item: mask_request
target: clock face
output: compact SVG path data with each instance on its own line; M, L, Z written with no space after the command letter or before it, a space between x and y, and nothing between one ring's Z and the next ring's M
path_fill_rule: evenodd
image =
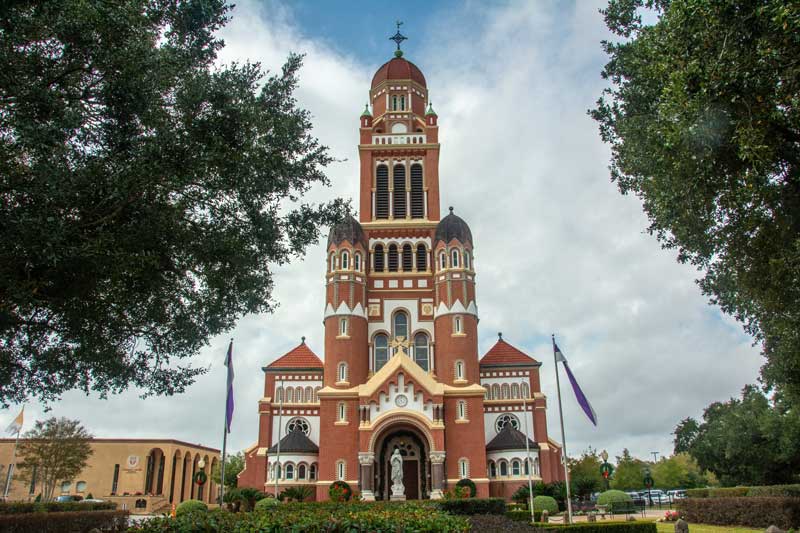
M396 397L395 402L398 407L404 407L406 406L408 402L408 398L404 395L401 394Z

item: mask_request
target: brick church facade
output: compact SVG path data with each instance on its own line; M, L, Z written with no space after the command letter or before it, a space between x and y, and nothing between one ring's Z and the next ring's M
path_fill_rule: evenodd
M360 118L360 184L359 219L352 218L330 230L327 249L324 361L305 342L265 367L264 397L259 400L258 442L246 450L246 465L238 484L270 492L300 485L312 486L317 500L327 499L330 483L342 479L367 500L391 497L390 456L397 448L403 457L403 481L406 499L439 498L462 478L472 479L479 495L508 497L526 481L529 467L535 481L564 480L560 446L548 437L545 396L540 392L540 363L501 339L479 360L474 242L468 224L450 209L446 216L440 217L438 117L430 105L424 74L398 50L395 57L379 68L371 82L369 105ZM530 465L526 462L526 427L529 435Z

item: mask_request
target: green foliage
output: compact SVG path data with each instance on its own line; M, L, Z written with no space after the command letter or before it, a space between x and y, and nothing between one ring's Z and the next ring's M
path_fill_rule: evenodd
M708 488L687 490L687 497L692 498L716 498L739 497L747 496L750 497L800 497L800 484L792 485L780 485L762 486L742 487Z
M263 498L256 502L254 509L256 511L262 511L271 510L279 506L280 502L274 498L266 497L268 498Z
M292 54L280 72L269 76L255 63L225 65L217 60L223 41L214 35L228 21L231 5L224 0L87 1L61 0L57 2L10 2L0 12L2 32L0 94L0 301L0 406L34 397L49 402L71 388L105 395L136 386L146 394L182 393L206 368L193 366L190 361L215 336L232 328L241 316L272 310L273 269L299 255L320 237L320 228L338 221L349 210L341 199L317 206L302 201L311 186L330 183L323 170L333 159L312 135L311 114L297 107L295 95L302 58Z
M103 510L104 511L72 511L49 513L0 514L0 531L18 533L60 533L76 531L84 532L95 531L102 531L106 533L125 533L128 529L129 511Z
M538 495L540 496L534 496L533 501L534 512L539 511L546 511L551 514L558 513L559 509L558 504L554 498L550 496Z
M527 507L529 500L530 491L528 485L526 484L521 486L512 494L511 499L516 502L523 504Z
M767 485L797 482L796 472L800 471L800 411L781 394L777 394L770 400L754 386L749 385L743 388L741 399L733 398L727 402L715 402L705 409L701 424L690 418L681 422L675 429L676 450L678 443L697 461L698 467L713 472L723 486L746 485Z
M64 480L71 480L83 470L93 452L89 441L93 436L76 420L52 417L44 421L37 421L32 429L25 433L24 439L20 441L17 452L20 459L18 466L20 470L20 479L30 481L35 470L37 479L43 488L43 500L48 502L52 499L56 484Z
M97 511L117 510L117 504L113 502L55 502L57 501L45 502L38 501L32 502L0 502L0 514L17 514L46 512Z
M533 525L536 533L557 533L563 531L578 531L581 533L656 533L657 529L656 524L652 522L581 522L570 525L556 525L548 523L537 523Z
M512 520L517 521L526 522L530 522L531 518L530 510L527 509L523 510L511 510L506 512L505 516ZM534 521L538 521L541 520L541 511L534 511Z
M622 457L617 456L617 466L611 484L613 488L621 491L641 489L644 485L644 471L649 465L645 462L631 456L630 451L624 448Z
M706 486L710 483L707 476L702 473L696 461L688 453L677 453L670 457L664 457L652 466L652 476L655 482L655 487L666 490L681 488L688 489Z
M675 502L686 521L692 522L728 526L745 526L759 528L766 528L773 525L785 530L797 526L800 522L800 498L794 497L712 497L708 498L689 498Z
M604 486L605 481L600 472L602 460L594 449L590 448L578 459L569 459L569 463L570 478L575 496L584 499L588 499L592 493Z
M291 501L302 502L308 500L313 496L314 492L311 486L305 485L292 487L286 489L279 494L280 501Z
M237 454L226 456L225 473L225 484L226 488L233 488L237 487L238 481L238 474L244 469L245 463L244 453L240 451ZM212 470L211 475L212 480L218 484L220 483L221 469L221 463L216 463Z
M614 489L600 493L597 500L597 505L602 506L607 506L608 510L613 512L617 508L623 507L628 508L633 502L632 498L626 493L620 490L612 490Z
M253 510L257 502L267 497L265 493L257 489L250 487L239 488L241 506L242 510L247 511Z
M402 503L350 503L320 502L316 503L291 503L278 506L268 512L236 513L214 510L204 514L186 515L171 519L167 517L154 518L137 523L129 529L129 533L183 533L189 531L213 531L217 533L230 533L242 531L302 531L306 533L349 533L355 531L366 531L402 533L423 532L465 533L470 530L466 517L452 515L438 510L434 506L410 502Z
M748 487L747 496L752 497L800 497L800 484L795 484L791 485L756 486Z
M471 479L467 478L463 478L456 483L456 487L461 487L466 489L469 491L468 496L469 498L473 498L476 496L477 490L475 483Z
M501 515L506 513L506 506L505 501L501 498L465 498L461 499L448 499L437 502L437 507L442 510L451 514L464 515L489 514L496 514Z
M800 394L800 260L800 116L797 97L800 91L800 18L796 2L777 0L744 3L736 0L611 0L604 13L608 27L623 40L603 42L610 59L602 75L612 83L590 113L600 126L601 137L612 146L611 176L623 194L633 193L640 197L650 222L649 232L656 235L664 247L678 250L678 261L690 263L705 273L698 284L711 301L736 318L761 345L768 362L761 369L764 382ZM637 10L649 6L657 19L654 25L643 24Z
M349 484L344 481L337 480L332 483L329 488L329 498L334 502L347 502L352 498L353 492Z
M204 512L208 511L208 506L204 502L197 500L187 500L180 503L176 508L176 516L180 517L180 516L197 513L198 512Z

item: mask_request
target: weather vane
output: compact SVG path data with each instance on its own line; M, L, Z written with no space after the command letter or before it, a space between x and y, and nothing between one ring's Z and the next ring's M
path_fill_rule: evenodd
M400 28L403 24L403 22L398 20L396 23L397 31L395 35L388 39L395 41L397 45L397 50L400 51L400 46L403 41L408 39L400 33Z

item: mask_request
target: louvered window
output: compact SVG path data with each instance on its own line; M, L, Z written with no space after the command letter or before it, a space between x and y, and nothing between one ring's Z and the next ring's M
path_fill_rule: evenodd
M398 249L396 245L393 244L389 246L388 253L388 270L391 272L398 272Z
M406 173L404 165L395 165L393 171L393 214L394 218L405 218L406 214Z
M425 218L424 208L423 172L421 164L413 164L410 169L411 187L411 218Z
M375 200L376 218L381 219L385 219L389 217L389 177L388 166L384 165L379 165L376 170L376 195Z
M427 271L427 250L423 244L419 244L417 247L417 271Z
M382 245L376 245L373 254L374 272L383 272L385 267L384 264L384 249Z
M404 272L409 272L413 270L413 253L412 248L410 244L405 244L402 249L402 266Z

